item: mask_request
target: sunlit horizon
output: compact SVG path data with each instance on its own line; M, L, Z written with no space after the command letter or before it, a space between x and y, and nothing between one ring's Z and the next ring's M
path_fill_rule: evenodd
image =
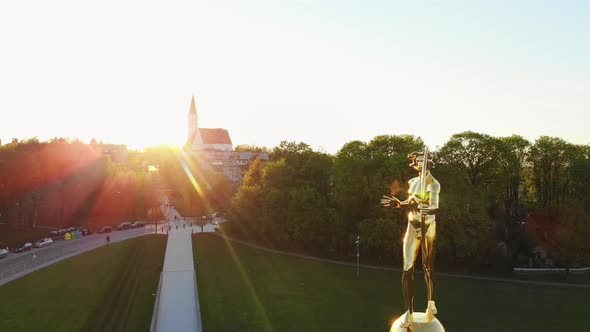
M187 141L187 116L191 96L195 95L201 128L227 128L234 145L242 144L275 147L283 140L305 142L315 149L335 154L347 141L358 140L367 141L378 135L410 134L421 137L433 149L444 144L452 134L470 130L495 136L520 135L532 141L543 135L560 137L574 144L590 144L586 123L590 123L590 45L581 41L590 39L590 4L581 1L562 6L548 2L526 1L517 6L510 2L477 3L463 1L441 4L389 2L285 1L279 4L255 0L246 3L234 0L154 3L105 1L95 5L59 0L55 2L7 2L0 5L0 38L4 50L0 55L0 113L0 137L2 143L34 137L45 140L55 137L78 138L86 143L93 139L137 149L162 144L181 146Z

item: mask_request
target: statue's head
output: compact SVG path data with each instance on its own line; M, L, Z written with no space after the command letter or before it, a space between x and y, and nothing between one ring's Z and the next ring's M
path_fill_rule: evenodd
M424 152L422 151L415 151L408 155L408 159L409 158L411 162L409 166L413 168L418 171L421 171L424 163ZM434 168L434 163L432 160L432 154L428 152L428 161L427 170Z

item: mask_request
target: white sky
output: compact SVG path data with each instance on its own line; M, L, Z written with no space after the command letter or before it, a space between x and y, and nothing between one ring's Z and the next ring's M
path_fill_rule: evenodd
M379 134L412 134L421 136L430 147L441 145L454 133L469 130L500 136L518 134L532 140L541 135L557 136L578 144L590 144L590 19L590 7L583 2L501 1L463 1L408 3L404 1L265 1L261 0L171 1L20 1L0 1L0 138L5 144L13 137L77 137L88 142L91 138L138 147L163 143L183 145L187 134L187 115L192 94L196 97L200 127L228 129L234 143L275 146L282 140L302 141L328 152L335 152L345 143L354 139L368 140Z

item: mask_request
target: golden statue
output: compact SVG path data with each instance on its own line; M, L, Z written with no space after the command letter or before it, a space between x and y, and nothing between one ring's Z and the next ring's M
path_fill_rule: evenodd
M403 243L403 260L402 287L404 300L405 312L392 326L391 331L403 331L399 329L419 331L445 331L439 321L433 316L437 314L435 302L435 286L434 269L436 242L436 223L434 211L439 208L439 201L440 185L430 172L434 165L426 148L423 152L414 152L408 156L411 161L410 166L419 172L419 176L412 178L409 182L408 199L401 201L395 197L383 196L381 203L387 207L392 206L398 208L405 206L409 206L408 223ZM419 248L421 248L424 275L427 288L427 297L428 303L425 313L414 313L413 305L414 295L414 266Z

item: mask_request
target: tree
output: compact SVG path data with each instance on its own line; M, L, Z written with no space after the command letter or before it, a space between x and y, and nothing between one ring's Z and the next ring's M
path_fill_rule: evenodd
M234 151L240 151L259 152L270 152L270 150L269 148L265 146L261 146L244 144L239 144L234 147Z
M485 186L491 182L494 174L493 170L498 153L497 148L496 139L488 135L468 131L457 134L454 134L446 144L438 151L437 156L440 162L447 164L451 164L458 168L469 183L476 187Z
M436 212L437 228L437 256L448 263L471 266L481 266L489 263L489 257L495 244L492 231L494 226L487 212L488 203L485 194L470 183L465 181L465 177L453 165L437 164L433 172L434 176L441 181L441 208Z
M499 138L498 151L498 157L497 161L499 165L499 169L498 180L499 186L503 192L503 197L506 222L507 225L515 225L521 220L522 216L520 212L520 194L522 187L523 170L525 166L526 157L530 149L530 142L520 136L514 135L512 136Z
M260 159L256 158L250 165L244 176L243 180L242 185L247 187L260 185L264 167Z
M265 222L264 216L261 212L264 204L260 186L255 185L253 186L241 186L236 194L232 199L228 213L228 218L231 222L229 225L233 231L252 239L261 238L268 232Z
M279 145L272 149L270 156L271 161L274 161L282 159L286 159L290 161L295 161L296 159L306 157L304 156L313 151L308 144L301 142L299 143L295 142L281 141Z
M424 142L420 137L416 137L412 135L379 135L371 140L368 145L369 150L373 156L379 158L396 156L397 155L406 155L414 151L422 150L424 146Z
M572 196L581 201L582 204L586 213L590 213L590 145L585 145L583 146L577 146L578 153L574 156L570 170L573 183L573 191Z
M373 246L385 249L384 240L399 233L403 227L403 217L398 214L390 214L379 205L379 198L385 194L397 195L398 192L391 192L390 185L395 182L400 187L397 191L402 192L407 190L407 181L416 174L408 165L407 157L411 152L422 149L424 144L420 138L409 135L382 135L376 137L367 144L360 141L353 141L345 144L337 154L334 162L332 200L341 222L345 236L342 240L343 245L361 231L363 237L368 239L364 247L369 250ZM396 230L392 233L384 234L377 234L385 229Z
M530 214L526 220L526 226L527 230L539 244L555 252L566 269L566 278L569 273L569 270L572 265L578 263L588 263L590 256L590 219L588 215L584 212L581 202L577 200L568 199L561 202L560 204L542 207L535 210Z
M531 179L538 206L543 207L558 204L568 196L573 190L573 184L570 169L576 156L576 147L559 138L542 136L535 143L531 148L528 158L528 161L532 167Z

